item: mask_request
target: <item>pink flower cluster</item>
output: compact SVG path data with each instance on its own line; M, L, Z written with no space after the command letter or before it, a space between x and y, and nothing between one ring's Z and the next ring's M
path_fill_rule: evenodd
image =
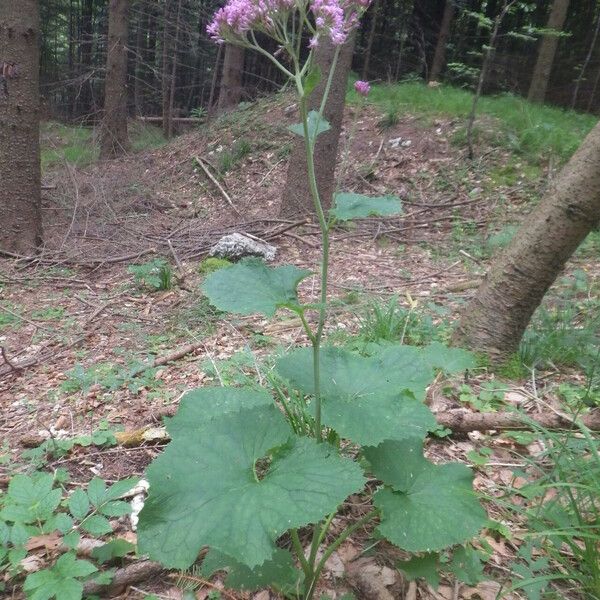
M268 33L272 32L274 28L274 16L284 11L288 12L296 6L296 0L230 0L216 12L211 23L207 27L208 34L218 42L222 42L230 38L245 37L248 32L252 30Z
M314 48L322 36L327 36L334 45L342 45L346 40L351 30L357 26L361 15L368 7L372 0L228 0L224 7L218 10L207 29L210 36L218 42L240 38L245 38L250 31L258 31L277 36L277 23L287 23L287 18L292 11L302 8L302 13L312 15L311 26L313 33L310 44Z
M359 80L355 82L354 87L355 91L361 95L365 97L370 93L371 87L369 83L365 81Z

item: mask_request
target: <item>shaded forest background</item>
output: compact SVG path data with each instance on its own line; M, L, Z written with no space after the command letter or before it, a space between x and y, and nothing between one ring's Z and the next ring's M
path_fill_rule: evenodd
M162 114L163 102L172 97L175 117L200 116L217 102L225 52L211 41L205 31L209 19L219 5L216 0L138 0L131 3L128 48L128 102L131 115L157 116ZM108 0L51 0L41 3L42 29L41 78L44 117L69 121L95 121L102 109L106 68L108 18ZM369 80L394 81L413 77L429 80L446 4L443 0L376 0L369 10L358 33L352 68ZM598 1L571 1L554 62L546 97L547 102L594 112L600 112L600 44L596 44L600 14ZM527 95L536 59L540 36L547 24L551 0L523 2L504 18L484 91L488 93L504 91ZM455 85L474 87L489 31L473 13L493 19L501 9L501 0L454 0L454 12L447 43L446 64L439 79ZM255 53L246 53L243 57L243 101L279 88L282 82L280 76L268 61Z

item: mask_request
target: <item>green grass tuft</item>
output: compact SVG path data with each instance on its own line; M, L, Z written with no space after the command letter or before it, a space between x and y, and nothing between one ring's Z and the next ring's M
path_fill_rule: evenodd
M226 259L214 257L208 257L202 261L199 266L199 272L203 275L207 275L218 270L231 266L233 263Z

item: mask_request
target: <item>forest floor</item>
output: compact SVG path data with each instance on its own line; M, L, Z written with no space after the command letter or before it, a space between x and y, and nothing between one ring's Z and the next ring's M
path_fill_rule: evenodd
M259 317L223 318L200 294L201 263L211 245L226 233L237 231L253 234L278 246L277 261L315 270L319 256L319 237L313 223L279 218L279 204L292 140L286 126L294 121L294 107L286 95L254 103L162 145L133 153L123 159L98 163L91 154L80 164L60 160L65 133L50 125L42 141L52 153L45 170L43 210L46 248L36 259L4 259L0 264L0 342L5 354L0 366L0 491L13 474L37 468L68 471L67 489L79 488L97 475L108 482L142 474L165 441L127 447L115 446L114 432L159 425L186 390L212 383L242 384L263 377L272 367L272 356L307 342L298 319L280 312L271 322ZM508 243L518 221L531 210L557 173L559 161L541 156L534 160L498 142L504 123L489 116L482 117L476 160L469 162L460 143L463 121L452 116L415 113L392 116L376 106L348 105L344 138L354 129L347 165L339 175L342 189L377 195L396 193L404 200L402 217L364 220L334 231L331 270L332 307L327 339L341 345L380 339L395 339L414 344L448 340L459 308L473 294L494 254ZM600 383L592 365L599 334L600 235L594 232L577 253L539 310L519 354L502 370L479 367L467 377L438 379L429 391L431 410L496 411L516 407L533 416L550 412L566 413L584 398L589 405L600 401ZM436 590L422 580L409 585L394 567L399 555L380 542L364 555L393 598L493 598L516 577L515 560L527 537L524 515L504 507L509 501L524 509L528 498L518 492L536 475L530 465L546 450L540 433L491 431L431 438L427 453L437 461L460 460L475 468L475 484L493 521L474 544L488 558L483 581L457 585L447 577ZM324 576L322 594L335 599L352 590L360 597L370 598L343 570L374 542L366 530L343 545ZM164 573L130 587L118 597L143 598L152 592L162 598L181 598L182 591ZM173 284L164 290L152 290L151 272L160 257L168 260ZM304 300L317 300L318 281L311 277L299 287ZM580 598L575 586L565 582L547 597ZM199 158L219 180L233 207L198 166ZM196 592L204 599L223 585L218 577ZM270 598L266 592L246 596L227 593L229 598ZM42 443L75 438L75 444ZM520 590L507 597L526 597Z

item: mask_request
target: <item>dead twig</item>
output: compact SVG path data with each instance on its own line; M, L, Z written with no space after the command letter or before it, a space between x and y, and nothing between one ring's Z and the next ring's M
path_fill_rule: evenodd
M150 368L156 368L178 360L204 346L204 343L192 343L184 346L166 355L155 358L152 362L144 364L133 371L130 376L135 377Z
M238 216L242 216L241 215L228 194L218 181L212 174L209 170L204 161L198 156L193 157L197 163L201 168L206 175L212 182L216 187L226 201Z
M220 587L201 577L189 574L173 573L168 575L169 577L178 579L180 581L186 581L194 583L214 589L219 591L222 595L230 600L237 600L237 598L226 590Z

